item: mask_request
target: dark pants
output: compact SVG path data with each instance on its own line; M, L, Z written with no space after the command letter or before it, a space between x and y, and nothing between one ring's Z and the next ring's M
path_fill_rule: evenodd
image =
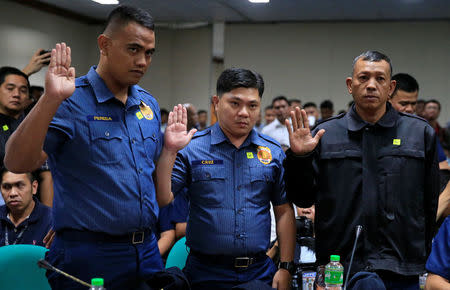
M347 289L352 290L415 290L419 290L419 276L404 276L387 271L379 271L378 273L370 272L359 272L354 275L350 280Z
M58 237L58 233L46 258L51 264L65 272L78 278L90 284L91 279L98 277L103 278L105 282L105 286L108 290L121 289L136 289L141 282L148 279L155 273L162 270L163 266L156 239L153 233L145 239L143 243L133 245L131 242L117 242L75 241ZM66 290L73 289L87 289L86 287L71 280L58 273L47 271L47 276L52 289L62 289Z
M209 261L202 259L200 259L194 255L190 254L187 259L184 271L190 283L193 290L202 289L230 289L235 286L254 280L260 280L270 286L277 270L277 268L269 257L246 268L237 268L215 264L213 260Z

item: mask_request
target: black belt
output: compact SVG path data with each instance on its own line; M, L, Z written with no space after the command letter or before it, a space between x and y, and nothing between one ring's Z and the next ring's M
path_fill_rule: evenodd
M112 235L104 233L76 230L72 230L67 229L56 232L56 236L65 240L85 242L94 242L117 243L123 243L140 244L144 242L147 238L151 237L152 234L150 230L139 231L126 234L122 235Z
M218 255L214 255L206 254L195 251L191 249L189 253L195 256L195 257L208 263L212 263L237 268L248 268L250 265L266 260L268 257L265 252L262 252L246 256L236 257L237 256Z

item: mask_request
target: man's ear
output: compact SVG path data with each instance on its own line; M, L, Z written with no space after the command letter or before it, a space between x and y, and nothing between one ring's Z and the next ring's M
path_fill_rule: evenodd
M108 54L108 50L111 44L111 39L107 36L104 34L100 34L97 39L98 45L100 52L101 55L107 56Z
M37 192L38 187L38 183L35 179L32 183L32 193L34 196Z
M214 107L214 108L217 113L217 107L220 100L220 97L216 95L215 94L212 98L212 100Z
M352 89L351 87L352 83L352 79L351 77L347 77L346 79L346 83L348 90L349 93L352 94Z
M396 80L391 80L390 84L389 93L389 97L392 97L392 95L396 87Z

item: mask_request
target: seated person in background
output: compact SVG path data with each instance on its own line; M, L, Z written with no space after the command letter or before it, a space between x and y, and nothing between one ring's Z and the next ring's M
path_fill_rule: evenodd
M1 175L1 192L6 205L0 206L0 221L1 225L0 240L0 246L18 244L30 244L44 246L43 239L52 226L51 209L41 203L34 197L38 187L38 183L31 173L15 174L3 168Z
M172 221L172 217L174 213L174 208L173 203L169 203L169 204L161 208L159 214L158 221L156 225L156 233L158 240L158 247L162 258L165 259L170 251L176 240L175 237L175 227Z
M186 230L187 220L189 212L189 199L187 193L187 189L183 189L180 193L178 193L173 202L174 211L173 209L172 223L175 225L176 240L180 239L186 235Z
M432 246L432 250L426 264L426 268L429 273L426 281L425 288L426 290L441 289L450 289L450 221L450 217L447 217L441 227L438 233L435 237Z

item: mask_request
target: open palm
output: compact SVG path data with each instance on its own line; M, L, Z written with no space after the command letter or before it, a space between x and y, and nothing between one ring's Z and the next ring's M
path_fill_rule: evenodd
M286 120L286 126L288 130L290 143L290 148L292 152L298 155L304 155L314 150L323 134L326 133L324 129L319 130L316 135L312 137L307 116L305 111L300 109L296 106L295 112L291 112L292 128L291 128L289 120Z
M50 63L49 68L46 75L45 82L45 87L46 95L63 100L70 97L73 93L75 89L75 69L72 67L70 67L71 61L71 52L70 48L64 43L59 44L52 50Z
M193 136L197 130L192 128L188 133L187 130L187 113L186 108L179 104L178 106L175 106L173 111L169 113L168 124L165 131L164 142L164 147L170 151L175 152L180 150L186 146L190 141Z

